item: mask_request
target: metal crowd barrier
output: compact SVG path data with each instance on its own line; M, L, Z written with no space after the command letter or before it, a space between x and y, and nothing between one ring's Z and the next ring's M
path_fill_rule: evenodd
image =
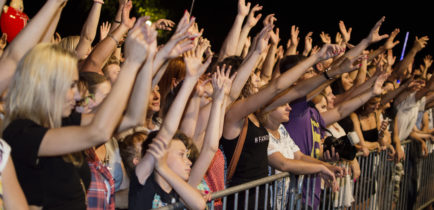
M210 207L213 210L215 199L222 199L223 203L222 209L237 209L239 202L244 202L244 209L262 209L319 210L333 209L358 210L362 209L377 210L393 210L422 209L434 203L434 152L434 144L426 142L429 152L428 157L416 157L420 152L420 147L413 142L407 141L402 143L405 154L405 159L402 163L403 174L398 170L401 166L396 166L395 162L388 160L387 151L373 152L367 157L357 155L361 171L361 175L355 183L347 177L337 178L340 188L339 192L332 192L331 188L325 187L323 179L320 184L318 179L322 179L317 175L295 176L285 172L267 177L212 193ZM280 195L286 194L282 198L278 198L278 182L284 183L290 177L288 193L283 193L284 188L280 188ZM180 209L186 208L180 203L176 203L159 209L159 210ZM254 189L255 201L254 206L248 206L249 200L249 189ZM264 203L258 203L260 186L265 186ZM349 170L349 163L339 162L335 164ZM244 200L238 200L239 194L244 192L246 195ZM228 203L228 196L234 196L234 203ZM277 206L278 199L283 199Z

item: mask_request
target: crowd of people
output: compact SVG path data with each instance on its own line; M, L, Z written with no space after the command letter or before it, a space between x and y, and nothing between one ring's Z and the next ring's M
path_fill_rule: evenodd
M428 54L419 64L420 52L426 46L429 38L424 36L411 39L408 52L402 60L397 62L392 50L399 42L395 40L400 29L381 35L380 30L385 18L379 20L358 44L351 40L351 30L340 20L335 42L325 32L320 35L323 46L312 46L312 33L308 33L304 40L304 48L299 47L299 27L292 26L286 50L282 47L278 29L273 25L278 19L272 14L267 15L259 27L261 6L238 0L238 12L222 46L213 46L219 53L212 52L210 42L187 10L177 24L170 20L162 19L149 24L150 17L131 18L132 2L128 0L119 0L118 11L112 22L98 26L103 0L95 0L79 36L60 37L55 31L67 0L47 0L44 5L12 42L7 43L4 35L1 40L0 77L1 106L0 173L0 208L11 209L151 209L181 201L188 209L222 208L222 200L215 200L214 205L209 202L211 193L259 179L275 173L288 172L298 175L319 174L323 179L316 179L315 202L307 204L316 209L319 205L322 182L336 191L340 188L337 177L348 177L352 180L363 179L358 161L335 148L328 148L324 143L326 138L340 139L348 136L356 150L366 156L375 151L387 150L390 160L401 166L405 157L401 142L408 139L416 141L421 147L415 155L426 156L430 152L426 142L434 140L432 107L434 107L434 80L431 67L432 59ZM273 205L286 207L289 184L287 180L278 184L277 203ZM159 41L159 30L174 31L166 43ZM253 190L249 193L249 206L254 206L255 194ZM265 189L261 187L259 193L259 203L264 203ZM337 166L335 161L345 161L350 170ZM235 197L229 195L227 207L232 208ZM258 34L250 34L254 26L263 28ZM376 49L368 48L377 41L382 45ZM94 41L99 27L101 36L98 41ZM240 193L238 199L244 201L246 194ZM244 202L237 202L240 209Z

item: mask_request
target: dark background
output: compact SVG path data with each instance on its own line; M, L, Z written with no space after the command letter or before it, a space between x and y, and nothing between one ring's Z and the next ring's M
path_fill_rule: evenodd
M411 47L416 36L426 35L432 38L433 16L432 6L420 1L392 2L378 1L348 1L344 2L332 1L313 1L251 0L252 6L257 3L263 6L263 18L268 14L274 13L277 18L276 26L280 28L281 44L285 45L289 37L291 25L297 25L300 29L300 38L299 51L303 52L304 36L310 31L314 32L313 37L314 45L321 45L319 34L323 31L330 34L334 42L335 32L339 31L338 24L339 20L344 20L346 26L353 28L350 43L356 44L368 34L370 30L382 16L386 16L386 20L380 30L380 34L389 33L395 28L400 28L400 32L397 38L401 43L395 47L394 53L399 58L404 42L405 32L410 32L407 50ZM237 0L221 0L217 1L203 0L195 0L193 14L199 24L200 28L205 28L204 36L210 40L214 51L218 51L226 35L231 27L237 11ZM72 35L78 35L87 16L91 0L69 0L62 15L57 31L63 36ZM168 18L177 22L182 15L185 9L190 10L192 0L160 0L158 4L169 11ZM41 0L24 0L25 12L31 17L38 11L45 1ZM434 40L430 40L426 48L417 55L416 62L421 62L423 57L427 54L432 54ZM103 11L100 21L113 20L111 15ZM262 26L262 18L257 26L252 30L251 34L259 31Z

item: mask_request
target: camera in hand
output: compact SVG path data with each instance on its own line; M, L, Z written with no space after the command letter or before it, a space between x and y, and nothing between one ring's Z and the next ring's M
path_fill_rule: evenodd
M325 139L323 146L323 150L325 153L328 149L329 150L331 155L331 148L334 147L336 152L338 153L340 158L342 158L346 160L352 160L355 158L357 151L355 147L350 140L347 135L346 135L339 138L335 138L334 136L330 136Z

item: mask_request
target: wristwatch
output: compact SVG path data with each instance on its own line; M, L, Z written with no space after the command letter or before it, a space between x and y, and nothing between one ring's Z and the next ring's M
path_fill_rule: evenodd
M328 74L328 70L329 72L330 68L329 68L325 69L325 71L323 73L323 74L327 80L332 80L335 78L331 78Z

